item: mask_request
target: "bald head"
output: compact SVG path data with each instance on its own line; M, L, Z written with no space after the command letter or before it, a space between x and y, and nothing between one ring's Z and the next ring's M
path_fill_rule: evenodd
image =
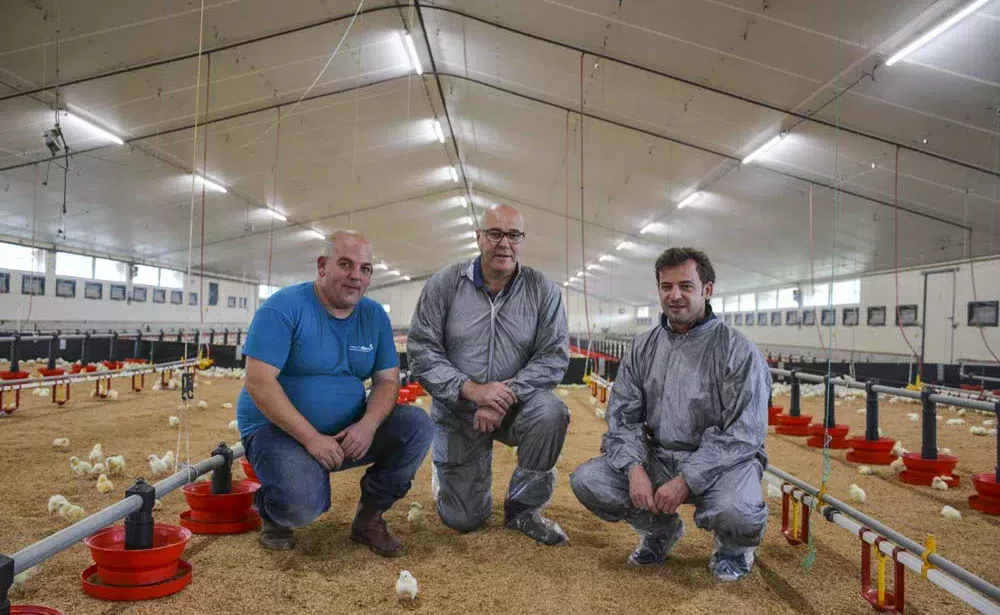
M366 244L371 250L371 242L359 231L347 229L338 230L327 236L324 242L324 247L322 255L328 258L337 252L338 246L350 243Z
M484 212L480 228L485 230L492 228L510 229L515 228L522 231L524 230L524 225L523 218L518 210L514 206L506 204L495 204L488 207Z
M476 233L481 256L483 274L488 282L495 282L501 286L516 273L519 253L524 241L524 222L522 216L515 207L505 204L497 204L485 209L480 226Z

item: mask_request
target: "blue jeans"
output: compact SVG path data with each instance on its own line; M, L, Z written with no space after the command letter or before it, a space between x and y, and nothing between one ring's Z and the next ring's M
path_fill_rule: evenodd
M261 488L255 493L255 504L262 517L280 527L291 528L307 525L330 508L331 499L329 473L299 442L275 425L269 423L242 440L246 455L261 483ZM397 405L377 429L368 452L362 459L346 461L338 471L370 465L361 480L361 502L385 511L409 491L413 477L426 455L433 439L434 425L427 413L417 406Z

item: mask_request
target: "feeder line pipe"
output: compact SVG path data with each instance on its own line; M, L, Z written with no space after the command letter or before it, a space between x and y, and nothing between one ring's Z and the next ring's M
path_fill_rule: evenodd
M45 384L59 384L66 382L71 384L92 381L107 377L127 376L136 374L157 373L170 369L189 366L197 364L197 358L165 363L150 367L114 370L110 370L71 374L16 380L0 381L0 390L6 391L18 389L27 389L38 388Z
M967 399L948 395L932 394L929 398L936 403L946 404L993 413L994 406L992 402ZM919 400L921 396L920 392L911 390L881 385L874 385L873 390L878 393L884 393ZM865 382L849 381L838 377L830 380L837 386L858 389L865 389ZM816 375L797 372L797 378L801 381L820 383L824 382L825 377ZM791 371L775 368L770 368L772 375L791 377Z
M1000 615L1000 608L996 603L973 591L970 588L937 569L933 568L927 572L927 579L980 612L992 615ZM816 498L783 481L776 476L765 471L764 479L778 487L785 493L811 507L815 507L818 503ZM834 511L828 520L856 536L866 527L839 511ZM903 550L896 556L900 563L913 572L921 575L924 561L907 550ZM890 540L884 540L875 547L887 556L892 557L895 546ZM875 544L880 535L869 529L861 534L861 539L871 545Z
M14 560L14 574L17 574L50 558L103 528L115 523L141 508L143 499L137 495L132 495L16 552L11 556ZM222 465L225 458L221 455L216 455L190 466L185 466L173 475L155 484L156 497L160 498L184 485L194 481L200 476ZM240 442L232 447L234 459L244 456L245 452Z
M830 506L838 513L845 515L878 533L919 557L923 557L924 547L869 516L857 510L845 503L825 493L823 500L825 506ZM938 554L931 554L928 558L929 562L995 601L1000 599L1000 589ZM813 503L816 504L817 489L772 465L764 471L798 488L813 497Z

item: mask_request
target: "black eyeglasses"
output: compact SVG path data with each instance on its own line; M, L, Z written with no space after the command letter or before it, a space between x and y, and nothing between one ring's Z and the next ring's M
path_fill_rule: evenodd
M505 235L511 244L520 244L524 239L525 233L519 230L512 230L505 232L499 229L491 228L492 229L481 230L486 236L489 241L494 244L500 243Z

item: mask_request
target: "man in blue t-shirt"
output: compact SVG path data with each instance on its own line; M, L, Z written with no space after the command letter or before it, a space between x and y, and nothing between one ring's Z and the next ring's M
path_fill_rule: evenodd
M369 546L377 554L391 558L402 554L403 546L389 531L382 515L396 501L405 496L433 438L433 423L421 408L396 404L399 386L398 360L389 319L380 304L364 296L373 272L373 250L367 239L356 231L340 231L328 237L324 255L318 258L316 280L283 288L270 297L255 314L246 339L246 385L239 395L237 416L246 455L261 483L254 500L262 518L261 544L268 549L291 549L294 545L292 528L308 524L330 508L330 472L366 465L370 466L361 480L361 497L351 529L351 539ZM371 391L366 400L364 381L371 377Z

